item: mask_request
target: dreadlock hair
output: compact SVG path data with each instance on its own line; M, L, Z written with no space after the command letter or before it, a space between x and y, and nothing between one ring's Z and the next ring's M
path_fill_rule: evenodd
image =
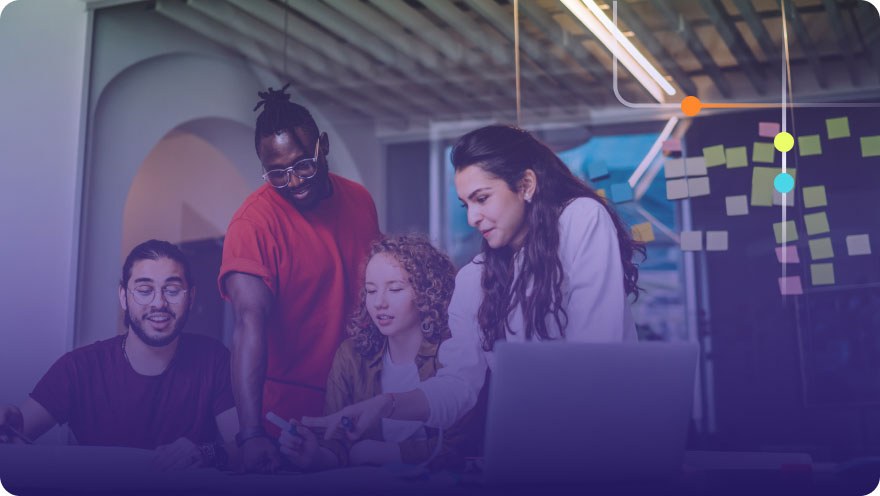
M311 137L318 138L319 134L319 129L308 109L298 104L290 102L290 95L285 92L291 83L288 83L278 91L270 87L265 92L261 91L257 93L261 100L257 103L253 110L256 111L262 107L262 111L257 118L255 134L255 148L259 154L259 142L267 136L284 132L294 133L295 129L300 128L306 130Z
M468 133L461 137L452 149L451 160L456 173L470 166L479 167L491 176L504 180L512 191L518 191L526 170L531 169L535 173L537 185L532 201L525 204L525 218L528 228L523 245L519 276L514 279L514 250L509 246L492 249L484 239L481 249L484 257L481 283L484 297L478 312L478 319L483 335L483 346L486 351L493 349L495 341L505 339L507 332L513 333L508 321L509 314L518 306L522 308L525 326L525 338L530 341L535 334L542 339L550 339L545 318L551 314L564 338L567 316L562 304L563 267L558 254L560 239L559 218L564 208L577 197L587 197L597 201L605 208L614 224L618 241L625 294L638 297L638 265L632 261L636 251L644 257L646 248L631 238L629 231L615 211L585 183L572 174L568 167L546 146L526 131L512 126L492 125ZM613 263L613 260L598 260L594 263Z

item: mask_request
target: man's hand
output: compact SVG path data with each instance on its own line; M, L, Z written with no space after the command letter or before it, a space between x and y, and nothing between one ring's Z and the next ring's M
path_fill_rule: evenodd
M296 426L296 434L291 434L289 430L283 430L279 438L280 448L281 453L285 455L294 466L301 469L309 469L314 466L318 448L318 440L314 433L308 428L291 419L290 424Z
M269 438L262 436L247 439L241 447L243 462L243 468L245 472L270 473L274 473L281 465L281 456L278 449L273 442Z
M158 469L163 471L174 470L181 470L199 467L203 465L204 461L202 454L197 445L188 439L181 437L170 444L157 447L155 451L153 462L153 466Z
M385 393L349 406L336 413L325 417L302 417L302 423L306 426L325 430L325 439L329 439L343 435L347 436L349 440L355 441L361 438L365 432L378 425L381 420L390 413L391 405L391 400ZM348 431L343 425L343 417L350 419L354 427Z
M10 443L23 444L26 442L18 435L22 432L24 423L22 414L19 408L12 405L0 407L0 443Z

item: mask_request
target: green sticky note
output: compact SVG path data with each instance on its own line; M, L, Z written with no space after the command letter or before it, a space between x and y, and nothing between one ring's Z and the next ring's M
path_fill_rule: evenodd
M832 263L819 263L817 264L811 264L811 278L813 286L835 284L834 272Z
M773 200L775 188L774 183L776 176L782 172L780 168L760 167L754 167L752 178L752 191L750 203L753 206L773 206ZM786 172L796 181L796 169L787 168Z
M848 119L847 117L842 117L838 118L826 119L826 124L828 135L828 139L835 139L849 137L851 136Z
M724 165L726 161L724 146L722 145L715 145L717 146L705 147L703 149L703 153L706 167L711 167Z
M862 157L869 157L880 156L880 136L869 136L861 138L861 145Z
M804 208L811 208L827 206L827 200L825 188L824 186L814 186L810 187L803 187Z
M798 141L799 155L802 156L822 155L822 151L820 137L819 135L809 135L807 136L802 136L798 137Z
M829 237L820 238L809 240L809 248L811 259L815 260L833 258L834 254L830 236Z
M784 224L786 237L785 241L786 243L796 241L798 237L796 226L794 221L788 221ZM783 244L783 222L773 223L774 232L777 244Z
M745 146L729 148L725 149L727 168L739 168L748 166L747 149Z
M817 212L819 213L809 214L804 216L804 220L808 236L826 233L830 231L828 220L825 212Z
M775 159L775 147L773 143L759 142L755 142L753 147L752 160L754 162L769 163L773 163Z

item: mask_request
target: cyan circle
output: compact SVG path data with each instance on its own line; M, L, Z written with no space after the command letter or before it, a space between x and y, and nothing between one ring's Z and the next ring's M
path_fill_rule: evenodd
M780 173L775 177L774 182L774 187L779 193L784 194L791 192L794 187L795 182L793 177L787 173Z

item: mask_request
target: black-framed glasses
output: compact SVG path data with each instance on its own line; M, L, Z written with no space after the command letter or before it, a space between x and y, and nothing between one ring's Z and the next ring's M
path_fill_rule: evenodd
M292 174L303 180L308 180L313 178L318 172L318 160L320 148L320 138L316 144L314 157L299 160L289 167L282 169L275 169L265 172L262 176L263 179L275 188L279 189L287 187L290 182Z
M152 285L139 285L127 290L132 294L132 296L135 302L141 305L148 305L154 302L158 292ZM188 290L179 285L173 284L164 286L160 290L166 302L170 304L176 304L182 302Z

